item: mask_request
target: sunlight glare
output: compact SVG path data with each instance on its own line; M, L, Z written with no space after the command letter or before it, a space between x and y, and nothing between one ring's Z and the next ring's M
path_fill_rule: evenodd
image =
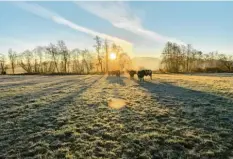
M115 53L111 53L110 55L110 59L115 60L116 58L116 54Z

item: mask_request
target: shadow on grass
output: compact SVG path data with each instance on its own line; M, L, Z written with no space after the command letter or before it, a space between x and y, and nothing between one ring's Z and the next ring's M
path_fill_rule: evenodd
M189 75L200 76L215 77L233 77L233 73L194 73L190 74L183 74L185 75Z
M36 77L30 76L25 77L27 76L23 77L24 76L15 76L7 75L1 76L0 74L0 83L5 82L10 82L8 81L13 82L20 82L18 81L22 82L29 79L35 78Z
M26 157L32 157L38 154L48 154L47 150L50 149L47 145L43 145L43 141L50 143L54 141L54 137L51 132L58 129L64 125L66 125L69 119L58 120L59 114L64 112L70 106L75 103L76 99L89 88L97 82L103 77L99 76L91 82L76 91L66 95L60 99L52 102L41 107L36 109L26 116L16 121L1 124L1 130L5 130L0 133L0 140L2 141L0 145L0 158L3 157L3 158L11 156L16 156L18 155L23 158ZM63 134L66 135L60 137L69 139L70 134ZM32 143L38 143L35 145Z
M223 97L205 92L197 91L173 85L169 83L155 83L146 81L148 82L139 82L140 86L147 90L150 94L148 98L152 99L156 102L148 108L147 99L144 99L142 103L143 107L143 114L140 110L132 111L133 109L128 109L122 110L122 121L126 128L129 131L127 136L124 137L128 140L123 144L131 143L131 151L124 152L131 158L136 158L137 156L146 152L145 156L155 158L199 158L203 157L212 158L227 158L233 156L233 139L231 134L233 134L233 122L232 118L233 112L233 103L232 99L225 98ZM137 135L138 134L144 134L142 135Z
M0 85L0 91L1 89L4 90L6 88L16 87L21 86L19 87L35 86L40 86L38 85L44 86L41 84L44 84L45 85L50 83L51 82L49 81L54 81L52 82L51 83L51 86L58 83L68 82L76 80L76 79L72 77L72 79L69 79L64 77L60 77L58 76L59 78L58 79L55 77L48 77L44 76L44 78L40 78L40 76L38 77L36 76L35 78L37 79L33 79L29 78L24 80L26 81L17 81L17 83L11 82L13 83L8 83ZM79 77L80 81L82 78L80 79Z
M44 84L45 82L45 84L50 80L43 81L43 79L35 79L37 80L32 79L34 80L29 79L27 79L31 81L27 81L27 80L15 83L6 84L2 85L0 85L0 89L11 88L12 87L16 87L21 86L19 87L31 86L39 84Z
M90 77L86 77L88 78L80 79L68 79L57 80L53 82L49 83L44 82L40 83L36 82L38 83L35 83L35 86L40 86L39 90L35 92L30 92L30 90L25 90L26 93L19 94L11 96L9 96L1 98L1 101L8 101L4 103L6 104L4 105L10 105L14 103L19 103L17 104L25 103L29 102L27 101L33 98L37 98L41 96L44 96L45 92L47 94L48 92L52 93L53 91L57 91L62 90L67 87L68 87L73 84L84 81L85 80L92 78ZM29 86L32 84L28 83L30 84L22 85L18 85L21 86ZM40 84L42 84L41 86Z
M118 84L124 86L125 86L125 84L123 80L127 78L125 77L121 77L111 76L107 76L106 80L107 80L109 84Z

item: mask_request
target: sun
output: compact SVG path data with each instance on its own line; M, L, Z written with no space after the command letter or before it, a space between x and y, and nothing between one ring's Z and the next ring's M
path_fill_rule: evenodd
M115 58L116 60L116 54L115 53L111 53L110 55L110 59L114 60Z

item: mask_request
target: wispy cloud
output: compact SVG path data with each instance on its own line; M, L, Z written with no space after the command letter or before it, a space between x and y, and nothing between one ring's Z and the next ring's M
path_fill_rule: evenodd
M161 43L165 43L168 41L175 42L179 44L185 44L185 43L175 38L170 37L151 31L147 29L142 26L140 18L135 15L132 10L127 3L123 2L75 2L77 5L89 12L97 16L110 22L113 26L127 30L143 37L151 39Z
M73 49L78 47L80 49L94 49L92 44L93 40L84 36L80 36L70 35L66 33L67 34L58 35L54 35L48 34L50 35L44 35L41 37L33 37L29 38L21 37L7 37L1 38L0 36L0 43L2 44L0 47L0 53L4 53L5 55L8 51L11 47L14 51L21 52L25 51L27 49L31 50L38 46L46 46L50 43L57 43L57 41L62 39L65 42L69 49Z
M56 13L49 10L37 4L32 3L20 2L16 2L15 4L22 9L34 14L43 18L45 18L51 20L56 23L64 25L73 29L80 32L83 32L89 35L94 36L99 36L100 38L107 39L111 41L115 42L123 46L123 47L127 47L128 51L132 50L132 43L129 42L125 40L113 36L98 32L76 24L64 18Z

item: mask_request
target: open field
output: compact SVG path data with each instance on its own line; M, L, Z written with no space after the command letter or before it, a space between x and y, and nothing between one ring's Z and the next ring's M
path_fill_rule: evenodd
M155 74L152 81L146 78L146 82L138 83L137 80L131 80L127 77L120 78L94 75L76 76L0 76L0 158L109 158L113 159L118 158L127 158L131 159L136 158L175 158L233 158L233 76L229 75L223 76L203 74L197 75L175 75ZM115 98L119 98L124 100L115 103L116 107L108 102Z

